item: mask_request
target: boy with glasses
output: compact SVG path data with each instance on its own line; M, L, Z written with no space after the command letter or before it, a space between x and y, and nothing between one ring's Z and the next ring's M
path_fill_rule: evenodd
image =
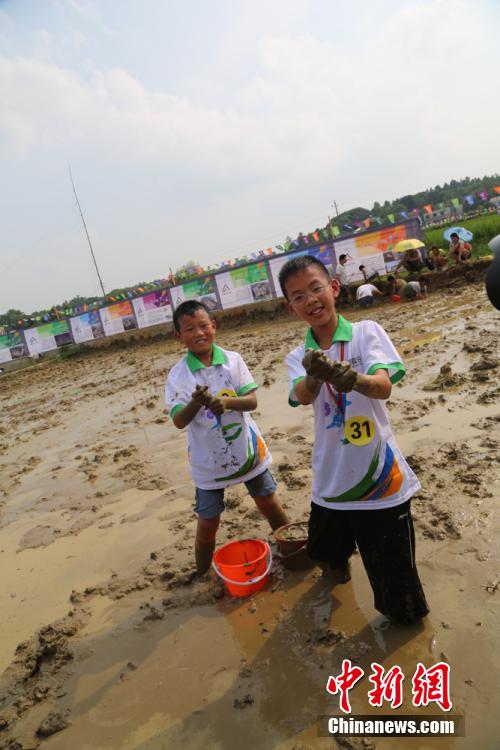
M417 571L415 559L415 538L410 509L410 498L420 487L418 480L406 462L397 445L390 425L385 402L391 394L392 384L404 377L405 367L385 331L374 321L365 321L352 324L336 313L335 302L339 292L339 281L330 278L324 265L312 256L302 256L286 262L278 278L289 308L309 325L304 343L288 354L286 359L290 380L290 406L312 405L315 419L312 496L309 524L308 553L338 583L350 580L349 559L357 546L373 590L375 607L393 622L413 623L429 612Z

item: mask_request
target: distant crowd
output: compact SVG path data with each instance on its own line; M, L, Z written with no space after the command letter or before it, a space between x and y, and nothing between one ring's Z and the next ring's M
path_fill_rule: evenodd
M363 276L363 282L357 286L351 284L346 266L350 258L345 254L340 255L335 275L340 283L340 291L339 300L347 304L357 304L361 307L370 307L377 297L389 296L395 301L410 301L426 298L429 281L428 272L439 272L451 265L463 265L470 259L472 252L471 244L460 239L457 233L451 233L448 251L433 245L425 255L417 248L408 249L402 256L393 273L383 279L377 270L371 269L365 265L360 265L359 270ZM400 276L404 273L405 277Z

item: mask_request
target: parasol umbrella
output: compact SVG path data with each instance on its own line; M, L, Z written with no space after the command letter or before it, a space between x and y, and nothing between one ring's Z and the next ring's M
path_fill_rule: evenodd
M470 242L473 238L473 233L466 229L462 227L457 226L446 229L443 235L445 240L449 242L451 241L451 234L457 233L459 239L466 242Z
M403 253L409 250L414 249L418 249L425 246L425 243L420 240L416 239L406 239L400 241L392 248L393 252L399 253Z

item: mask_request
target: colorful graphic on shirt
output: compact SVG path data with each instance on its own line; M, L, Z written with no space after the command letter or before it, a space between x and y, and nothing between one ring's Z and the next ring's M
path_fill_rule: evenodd
M221 418L222 417L214 415L210 409L206 409L206 415L208 419L214 419L215 417L216 422L212 428L212 430L220 429L223 437L226 442L234 442L241 434L242 430L242 426L240 422L234 422L226 425L222 425ZM226 387L217 392L215 395L216 398L228 398L238 396L232 388Z
M321 497L327 502L343 502L361 500L376 500L388 497L398 492L403 482L403 475L393 451L388 444L385 444L385 458L383 468L377 480L373 478L378 466L382 444L379 441L376 448L367 472L361 481L351 489L336 497Z
M225 481L237 478L243 476L251 471L261 463L266 453L266 447L262 438L250 427L249 430L250 434L247 445L247 459L241 468L233 474L223 477L215 478L215 481Z
M226 425L219 425L222 432L223 437L226 442L232 442L236 440L240 436L242 432L242 427L240 423L237 422Z
M333 405L326 401L324 403L324 412L327 417L332 413L332 420L326 427L326 429L339 428L343 426L345 422L345 415L347 407L353 403L347 399L347 393L336 393L330 385L326 383L327 389L332 398Z

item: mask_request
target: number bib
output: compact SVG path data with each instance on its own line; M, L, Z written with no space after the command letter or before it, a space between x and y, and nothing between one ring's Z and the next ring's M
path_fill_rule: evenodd
M345 421L344 436L346 441L356 446L365 446L372 442L375 436L375 424L371 419L365 416L354 416Z

